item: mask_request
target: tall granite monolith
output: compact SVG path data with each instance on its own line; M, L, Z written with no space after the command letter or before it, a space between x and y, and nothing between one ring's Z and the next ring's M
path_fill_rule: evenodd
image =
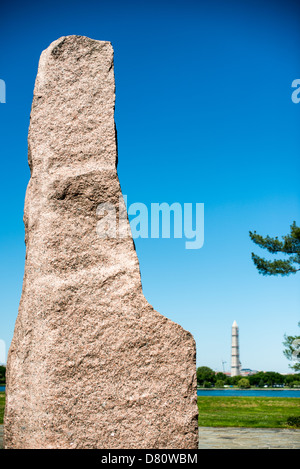
M112 47L110 43L79 36L67 36L54 41L41 55L35 86L30 120L28 157L31 175L26 194L24 214L26 250L25 274L19 310L8 358L4 438L5 448L134 448L193 449L197 447L197 417L195 361L195 344L191 334L153 309L143 296L138 261L130 231L123 230L122 235L102 237L97 227L104 212L97 210L98 204L111 204L121 219L119 207L122 196L117 173L117 145L114 119L115 89ZM125 211L125 226L130 227Z

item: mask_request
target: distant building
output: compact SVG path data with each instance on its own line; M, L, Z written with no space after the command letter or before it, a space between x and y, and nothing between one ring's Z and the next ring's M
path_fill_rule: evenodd
M232 335L231 356L231 377L240 375L241 371L241 363L239 357L239 330L236 321L234 321L232 327Z
M259 372L257 370L253 370L246 368L243 369L241 369L240 374L242 376L250 376L255 374Z

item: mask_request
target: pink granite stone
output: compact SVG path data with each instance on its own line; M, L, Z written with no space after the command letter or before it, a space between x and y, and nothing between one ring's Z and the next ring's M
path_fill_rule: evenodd
M195 343L191 334L153 309L143 296L138 260L130 231L127 236L102 239L97 233L98 205L107 202L114 205L118 214L121 191L117 171L117 147L114 117L115 93L113 50L110 42L92 40L82 36L68 36L56 40L41 55L34 92L28 141L31 176L27 189L24 214L26 249L26 260L22 296L7 365L7 392L4 428L5 448L130 448L197 449L197 424Z

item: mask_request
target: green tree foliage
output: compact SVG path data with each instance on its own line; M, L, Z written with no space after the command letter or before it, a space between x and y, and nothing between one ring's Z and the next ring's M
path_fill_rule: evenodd
M289 365L290 368L297 372L300 371L300 361L293 361L295 360L295 358L296 354L298 359L299 360L300 356L300 353L299 346L296 350L294 341L299 340L300 340L300 336L287 336L285 333L284 338L283 346L284 345L285 346L285 350L283 352L287 359L294 362L294 363ZM299 328L300 326L300 321L298 324Z
M295 381L291 383L293 384L291 386L296 388L300 388L300 380L299 381Z
M216 373L210 368L205 366L197 368L197 381L199 386L209 388L214 386L217 387L221 387L225 385L240 386L240 380L245 379L249 382L250 386L259 387L263 387L266 385L270 387L275 386L287 386L292 387L300 382L300 373L285 375L272 371L266 372L261 371L247 377L239 376L230 377L220 372Z
M198 368L197 369L197 384L200 386L204 386L204 382L206 386L209 384L211 385L215 383L216 379L215 377L215 373L212 369L208 367L203 366Z
M268 386L279 385L284 384L284 376L279 373L275 372L267 372L265 373L264 374L264 381Z
M259 372L255 374L248 377L251 386L255 386L262 387L266 385L271 386L284 385L292 387L294 381L299 379L297 374L283 375L279 373L275 372Z
M250 388L250 383L248 379L246 378L241 378L238 382L238 386L245 389Z
M219 373L216 373L215 378L216 376L216 381L219 380L224 381L224 384L227 384L227 379L228 379L227 375L221 372L217 372Z
M242 376L238 375L236 376L234 376L230 378L230 384L235 386L239 384L238 383L242 378Z
M249 385L262 387L266 384L265 381L264 377L265 373L263 372L259 372L253 375L250 375L248 378L250 383L251 384Z
M4 366L0 366L0 385L4 385L5 383L5 379L6 367Z
M219 379L218 379L215 384L215 387L218 388L223 388L225 383L224 382L223 380Z
M269 261L252 253L252 259L260 274L265 275L278 275L287 276L300 270L299 266L300 262L300 227L297 226L295 220L290 227L290 233L287 235L282 237L283 241L279 241L278 237L272 238L268 236L263 237L255 232L249 232L251 240L257 245L273 254L283 253L284 254L289 255L289 258L284 260L277 260Z
M207 381L204 381L202 385L202 387L207 388L211 388L212 386L211 382Z
M293 387L293 384L296 378L296 380L299 379L300 381L300 374L298 375L299 374L294 375L296 374L288 374L290 375L285 375L285 377L284 382L286 386Z

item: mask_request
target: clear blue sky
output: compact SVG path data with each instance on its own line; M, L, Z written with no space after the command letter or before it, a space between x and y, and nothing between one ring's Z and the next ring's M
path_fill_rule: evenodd
M300 154L300 106L291 101L291 82L300 76L300 12L296 2L288 1L152 1L85 1L17 2L12 0L1 5L0 56L0 79L6 80L7 104L0 104L1 206L0 338L10 346L21 293L25 255L23 217L24 197L29 175L27 160L27 136L33 89L40 53L54 40L63 35L76 34L112 42L115 52L116 100L115 116L118 133L119 159L118 171L123 192L130 202L169 202L203 202L205 206L205 244L201 250L184 250L184 240L136 239L136 247L140 262L144 293L149 302L161 313L179 323L193 334L197 343L197 363L221 371L223 359L229 371L231 325L235 318L240 328L241 366L255 369L289 372L288 363L282 353L283 333L297 335L300 307L300 274L284 278L261 277L252 264L251 251L264 255L249 239L248 230L274 236L286 234L293 220L300 222L299 158Z

